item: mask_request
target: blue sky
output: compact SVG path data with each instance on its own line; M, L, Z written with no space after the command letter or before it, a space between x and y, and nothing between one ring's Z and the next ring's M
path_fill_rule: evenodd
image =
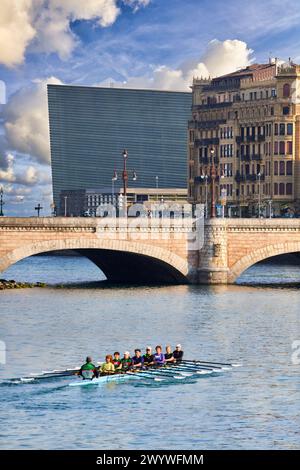
M289 56L300 63L300 3L289 0L267 0L263 3L257 0L209 0L84 0L65 0L61 2L57 0L1 0L0 23L0 78L7 86L7 105L0 105L2 128L0 136L0 183L6 192L6 213L13 215L32 215L34 205L41 201L47 214L51 200L51 183L49 167L46 100L43 96L46 82L50 77L63 83L94 85L114 81L134 86L186 89L193 73L205 70L212 74L246 65L250 61L265 62L270 55L286 60ZM228 56L224 54L224 44L232 49ZM220 42L212 47L208 43L216 39ZM16 10L10 15L13 3ZM224 64L218 69L217 64Z

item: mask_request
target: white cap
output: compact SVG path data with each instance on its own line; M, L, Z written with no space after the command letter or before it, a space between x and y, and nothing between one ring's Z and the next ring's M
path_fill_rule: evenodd
M181 350L181 344L177 344L176 347L176 348L180 348Z
M130 352L129 351L125 351L124 354L125 355L129 355L130 357Z
M152 347L151 346L147 346L146 349L146 350L150 349L148 350L152 350Z

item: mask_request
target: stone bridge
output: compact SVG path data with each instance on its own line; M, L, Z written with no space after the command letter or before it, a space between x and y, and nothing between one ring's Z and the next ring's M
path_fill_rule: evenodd
M300 219L210 219L197 227L184 225L175 219L167 221L151 221L151 227L147 226L147 221L119 219L117 225L111 219L48 217L16 218L0 217L0 272L4 271L10 266L20 260L35 254L60 250L74 250L87 257L99 267L110 281L118 282L151 283L187 283L220 284L233 283L247 268L260 261L277 255L300 252Z

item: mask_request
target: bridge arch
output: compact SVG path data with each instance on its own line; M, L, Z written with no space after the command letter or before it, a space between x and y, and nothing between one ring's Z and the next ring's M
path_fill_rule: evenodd
M9 267L19 261L30 256L46 252L65 250L74 250L87 257L97 265L104 273L109 280L117 282L151 282L188 283L188 262L176 254L158 246L155 246L123 240L108 240L81 238L82 239L67 238L55 240L57 239L46 240L30 243L6 253L5 255L0 258L0 272L5 271Z
M239 276L247 269L253 265L268 258L280 255L292 253L300 252L300 241L298 242L287 242L269 245L263 247L259 249L253 251L249 253L241 258L229 269L228 276L228 283L234 283Z

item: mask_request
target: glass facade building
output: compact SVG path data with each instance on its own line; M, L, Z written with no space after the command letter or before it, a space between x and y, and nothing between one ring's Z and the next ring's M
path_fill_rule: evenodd
M100 189L111 186L114 170L119 177L114 183L116 192L122 187L123 149L128 151L127 167L128 175L128 187L155 188L187 188L187 129L192 103L192 94L188 92L180 92L75 86L61 85L48 85L48 100L54 203L59 207L61 191L95 188ZM132 181L133 170L137 173L137 181Z

